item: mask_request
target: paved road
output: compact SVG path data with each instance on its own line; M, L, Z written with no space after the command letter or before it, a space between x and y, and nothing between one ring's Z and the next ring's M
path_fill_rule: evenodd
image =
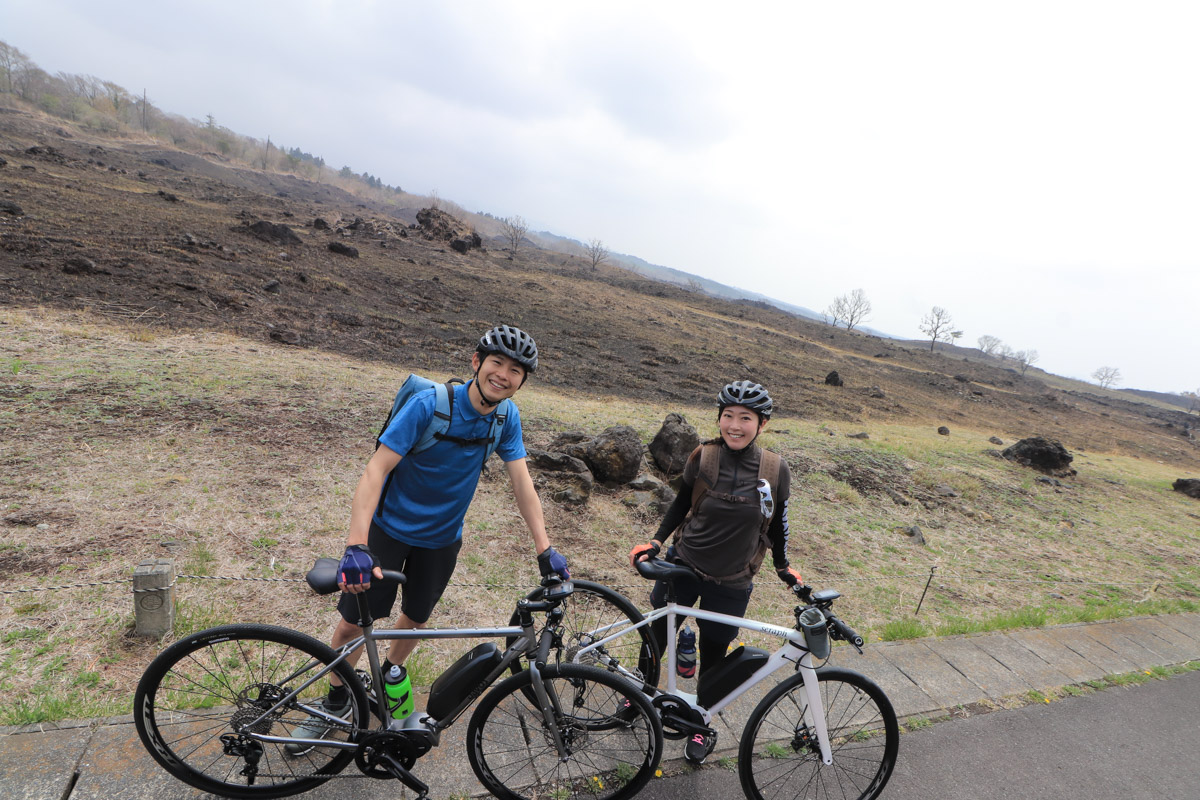
M880 800L1014 800L1197 800L1200 796L1200 670L1169 679L1127 688L1115 688L1089 695L941 723L902 736L899 763ZM699 798L740 798L742 794L736 773L713 764L695 772L654 781L639 796L639 800L695 800Z

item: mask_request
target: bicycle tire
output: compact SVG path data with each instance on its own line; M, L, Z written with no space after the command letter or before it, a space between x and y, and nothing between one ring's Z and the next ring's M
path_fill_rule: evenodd
M563 602L563 649L556 654L559 663L579 663L613 671L632 681L640 681L649 687L657 687L660 671L660 653L649 624L636 630L636 636L627 635L615 640L604 647L602 653L595 651L584 656L582 661L574 662L574 654L584 643L584 637L593 631L616 624L641 622L645 617L627 597L606 585L584 580L573 580L574 593ZM527 599L537 601L542 599L544 590L539 587L528 594ZM524 667L522 660L515 660L510 668L513 674L519 673ZM514 611L509 624L519 625L518 613ZM517 637L507 637L506 646L511 647Z
M276 626L237 623L187 635L166 649L150 663L139 682L134 699L135 723L140 739L153 758L165 769L184 783L214 794L236 798L271 798L295 794L317 786L352 762L355 751L317 747L301 755L287 754L282 743L261 743L262 753L253 783L240 773L248 762L240 755L228 754L220 736L238 733L234 726L250 722L260 709L267 707L337 658L332 648L304 634ZM365 692L351 665L344 661L334 671L350 690L351 710L347 728L332 730L329 737L350 742L371 718ZM256 732L287 736L310 716L293 703L275 717L258 724ZM310 705L327 692L327 678L306 688L296 700Z
M468 760L481 784L500 800L521 800L547 796L560 800L584 797L594 800L622 800L636 794L652 776L663 754L662 724L649 702L632 683L613 673L595 667L566 663L548 666L540 673L549 693L558 698L558 707L567 710L558 714L559 733L572 750L566 760L561 759L536 703L529 702L533 675L528 669L506 679L483 696L469 723L467 735Z
M883 690L866 676L851 670L830 667L816 671L831 742L833 762L829 767L822 763L815 732L808 729L802 717L807 701L802 674L794 674L771 690L751 713L740 741L738 769L742 787L749 800L822 800L826 798L874 800L889 780L898 753L899 733L895 711Z

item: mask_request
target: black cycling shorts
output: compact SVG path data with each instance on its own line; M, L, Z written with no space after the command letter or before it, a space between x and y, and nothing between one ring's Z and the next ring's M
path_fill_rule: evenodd
M372 521L368 538L368 547L375 556L383 569L398 570L406 575L407 581L402 588L401 611L410 619L419 624L427 622L450 580L455 568L458 554L462 544L461 539L445 547L433 549L409 545L390 536ZM393 582L373 581L365 594L371 615L375 620L386 619L391 615L399 586ZM356 595L343 592L337 606L341 616L351 624L360 624Z

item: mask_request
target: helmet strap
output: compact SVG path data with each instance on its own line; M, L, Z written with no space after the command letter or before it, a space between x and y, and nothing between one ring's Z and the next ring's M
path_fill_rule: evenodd
M493 408L498 406L500 401L493 401L487 398L484 394L482 390L479 378L479 372L478 368L475 372L474 379L471 384L475 387L476 392L480 398L483 405L489 408Z

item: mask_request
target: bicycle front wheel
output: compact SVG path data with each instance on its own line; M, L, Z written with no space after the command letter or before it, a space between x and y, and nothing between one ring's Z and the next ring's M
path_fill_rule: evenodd
M801 673L793 675L771 690L752 712L740 742L738 767L743 790L751 800L823 800L827 798L869 800L877 797L887 783L895 763L899 741L898 722L890 701L879 685L857 672L834 667L818 670L818 685L831 743L833 764L823 765Z
M310 717L300 704L311 706L328 693L328 676L315 676L337 656L329 646L298 632L274 626L244 624L219 627L187 636L166 649L150 663L136 690L134 702L136 728L145 747L161 766L185 783L214 794L237 798L272 798L294 794L315 787L345 767L354 757L354 750L318 746L298 754L289 753L285 743L260 742L248 734L291 737ZM346 742L368 723L369 713L365 691L348 663L342 662L333 671L350 690L350 707L343 724L330 724L318 734L304 737ZM278 702L297 689L297 697L281 706Z
M556 654L559 662L591 665L620 674L632 681L653 687L657 686L660 669L659 650L648 624L586 654L578 655L581 649L632 623L641 622L644 618L630 600L620 593L602 584L584 580L573 580L574 593L563 602L563 648ZM534 601L542 600L544 589L538 587L526 597ZM514 675L522 669L522 661L515 661L511 668ZM518 614L514 612L509 625L519 625ZM511 636L506 645L511 646L516 638Z
M637 793L651 777L662 756L662 725L648 700L627 680L595 667L573 664L548 665L540 674L553 710L553 728L529 696L533 694L532 674L528 669L505 680L484 696L471 718L467 734L468 758L479 781L500 800L523 800L530 798L621 800ZM566 751L560 755L555 735Z

